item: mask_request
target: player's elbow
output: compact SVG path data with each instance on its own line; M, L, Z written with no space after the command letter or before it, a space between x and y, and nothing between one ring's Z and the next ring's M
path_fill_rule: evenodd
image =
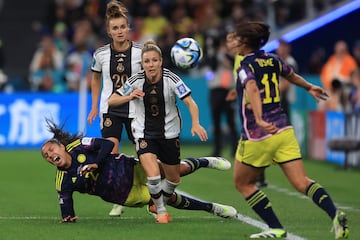
M113 94L108 100L108 105L111 107L118 105L122 104L118 101L121 100L118 98L120 97L115 94Z
M108 106L112 107L113 105L114 107L114 103L115 104L113 99L111 98L109 98L108 102Z

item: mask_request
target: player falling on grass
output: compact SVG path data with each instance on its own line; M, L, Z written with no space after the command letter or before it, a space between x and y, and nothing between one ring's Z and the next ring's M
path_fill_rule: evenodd
M74 211L73 194L75 191L101 197L105 201L131 207L142 207L150 204L149 213L156 214L156 209L151 203L151 198L146 184L147 180L144 170L139 162L136 158L122 154L115 154L111 153L114 144L112 141L102 138L91 138L69 133L64 131L51 121L47 121L50 132L54 133L54 137L44 143L41 149L42 156L50 163L57 167L56 180L56 189L58 193L63 223L74 222L78 219ZM169 205L179 209L190 210L203 210L224 218L236 217L237 212L233 207L220 204L201 201L175 192L170 197L168 201ZM225 159L217 157L206 157L202 158L187 158L181 161L181 175L184 176L204 167L222 170L228 170L231 166L230 162Z
M299 146L295 136L294 130L280 104L279 80L281 75L292 83L303 88L318 101L326 99L328 95L324 89L311 84L294 72L293 68L282 61L276 55L265 52L259 49L267 43L270 34L268 25L261 22L245 22L238 25L236 29L239 45L240 53L245 56L237 73L237 89L239 102L240 116L242 120L243 128L236 155L234 170L234 179L236 188L255 212L266 222L270 229L257 234L252 234L250 238L285 238L287 233L275 214L270 201L264 192L258 189L255 184L256 179L266 167L270 166L273 161L279 165L295 189L309 197L318 206L326 212L332 221L336 239L347 238L349 232L345 213L336 208L330 196L320 184L307 177L303 164Z

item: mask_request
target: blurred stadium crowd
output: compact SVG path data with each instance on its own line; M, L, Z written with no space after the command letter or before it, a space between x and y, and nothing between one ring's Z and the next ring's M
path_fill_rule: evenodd
M282 0L220 0L123 0L122 2L129 10L132 39L139 42L151 38L157 41L163 51L165 66L175 71L180 71L172 66L170 58L170 48L177 39L183 37L192 37L199 41L204 50L203 66L216 71L219 61L218 53L222 50L222 42L225 38L226 33L232 30L237 22L243 20L263 20L270 24L274 32L279 31L289 25L317 14L342 1L339 0L300 0L296 1ZM70 91L78 91L80 81L90 81L90 67L94 50L100 46L109 42L105 26L104 19L107 1L103 0L54 0L49 2L44 19L33 23L33 29L39 34L41 39L29 65L28 86L31 91L63 92ZM325 61L323 52L314 52L314 58L309 60L309 73L320 74ZM7 82L7 74L0 71L0 89L4 91L12 91L11 83ZM360 43L354 46L353 57L358 65L360 61ZM0 70L4 66L6 58L2 52L0 43ZM0 7L2 6L4 1L0 1ZM350 79L350 75L345 78Z

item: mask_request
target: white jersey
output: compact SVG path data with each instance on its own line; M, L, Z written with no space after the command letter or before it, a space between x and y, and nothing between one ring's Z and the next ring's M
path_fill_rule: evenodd
M93 62L91 68L92 71L102 73L102 87L100 99L100 116L104 113L114 113L116 116L134 118L134 109L132 103L122 105L118 107L109 108L108 104L108 100L112 93L119 89L130 76L141 70L141 53L142 45L131 41L131 47L121 52L116 51L111 47L111 43L97 49L93 56Z
M176 97L183 99L191 94L191 90L186 85L176 74L165 68L163 68L163 73L162 80L157 83L153 84L147 82L144 71L139 72L131 77L124 83L123 87L117 90L118 94L123 96L130 95L133 90L140 89L146 94L142 99L135 99L130 102L135 102L135 113L136 115L132 122L132 129L135 139L143 138L148 139L169 139L178 137L180 135L181 123L180 113L176 104Z

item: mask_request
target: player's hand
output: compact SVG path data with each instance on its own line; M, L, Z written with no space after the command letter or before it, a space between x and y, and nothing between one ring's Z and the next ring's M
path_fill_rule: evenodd
M91 126L93 121L95 120L98 115L98 110L96 109L91 109L91 110L88 116L87 121L90 126Z
M141 90L139 89L135 89L132 93L131 91L130 97L131 95L131 99L138 99L144 97L145 93Z
M237 93L236 89L231 89L228 93L226 97L226 101L235 101L237 97Z
M68 217L63 218L61 222L62 223L75 223L78 218L77 216L72 216L74 217L70 216L66 216Z
M80 176L84 175L89 172L98 168L98 165L94 163L95 164L88 164L83 166L80 171Z
M260 121L259 122L258 120L257 125L260 127L265 131L270 134L275 134L279 130L277 126L272 123L267 122L263 120Z
M326 91L326 90L318 86L314 85L312 85L308 91L315 99L318 103L321 100L325 101L329 98L329 94Z
M194 126L193 124L191 131L193 137L196 133L198 135L201 141L207 141L208 137L206 130L199 124L195 124Z

